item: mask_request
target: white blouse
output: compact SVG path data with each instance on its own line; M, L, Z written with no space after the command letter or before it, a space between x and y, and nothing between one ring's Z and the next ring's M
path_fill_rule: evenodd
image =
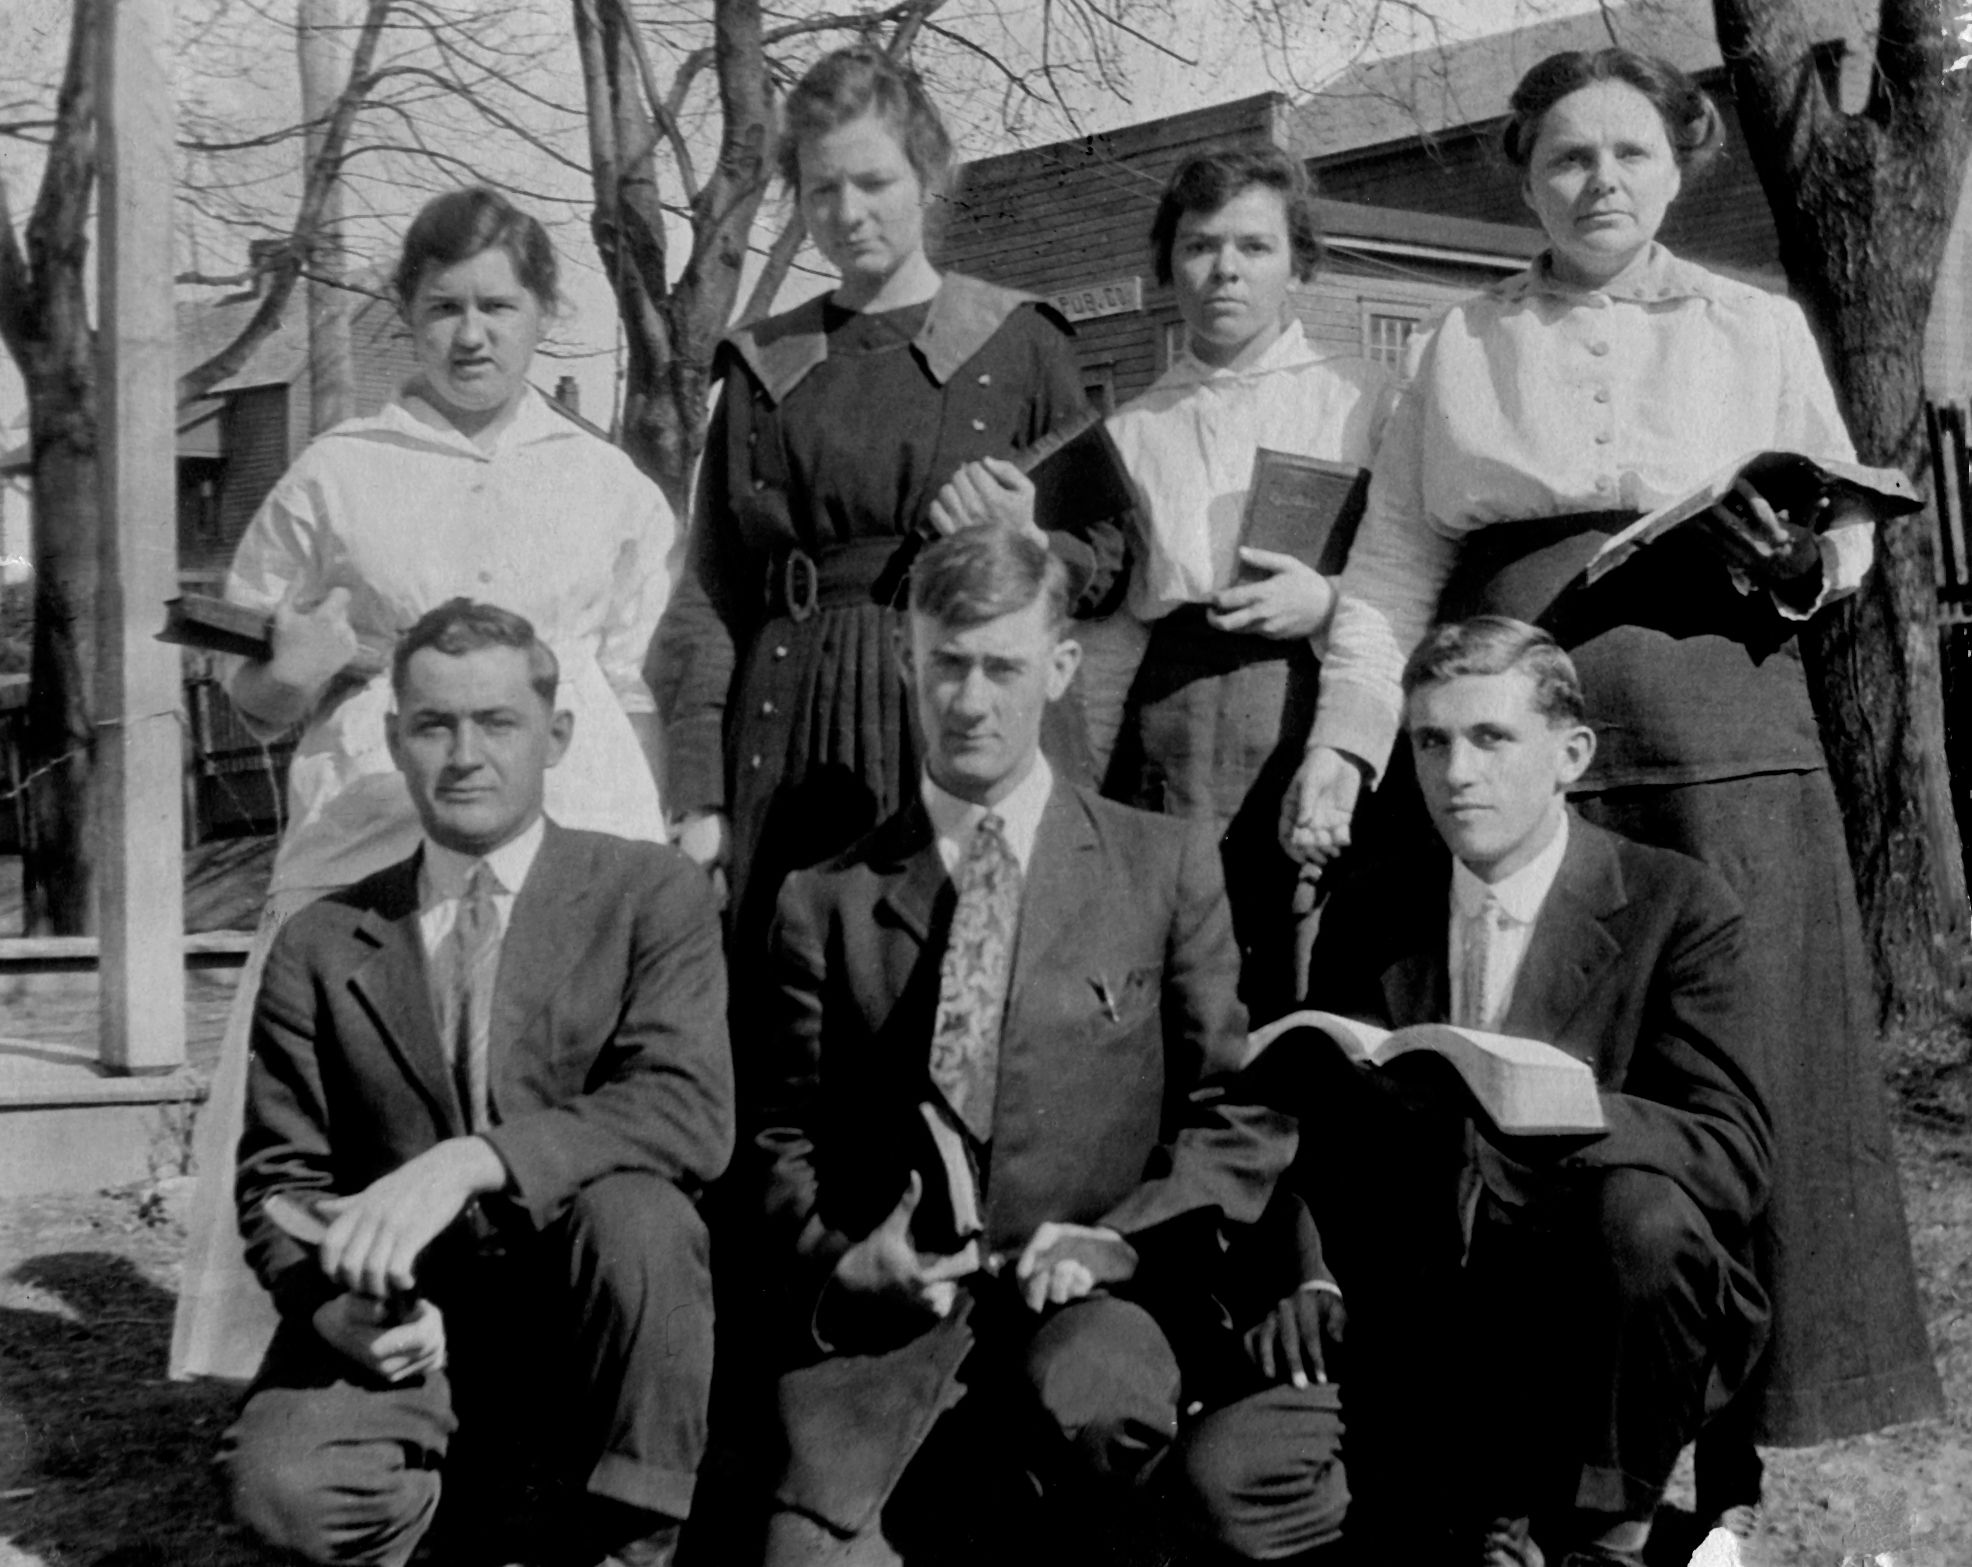
M435 605L460 594L523 614L561 661L559 704L576 715L571 747L546 780L546 813L564 825L662 842L664 831L657 786L625 715L655 711L641 665L673 580L678 529L662 492L619 450L568 421L531 390L490 451L455 430L428 425L395 401L373 416L345 421L310 444L276 485L242 538L224 592L233 602L271 610L293 586L308 603L341 586L350 590L349 619L361 642L386 656L395 637ZM289 773L289 821L276 859L272 890L325 889L348 884L409 855L419 840L419 819L385 748L384 717L392 702L387 673L310 716Z
M1108 427L1136 490L1142 526L1142 550L1130 591L1129 607L1140 621L1156 620L1182 604L1203 601L1235 579L1239 533L1257 447L1368 467L1387 407L1388 373L1373 361L1317 355L1297 320L1251 365L1236 371L1211 368L1187 351L1148 390L1109 419Z
M1551 279L1544 262L1456 306L1411 342L1404 381L1377 458L1367 512L1344 575L1323 668L1320 705L1310 743L1348 751L1382 772L1400 725L1402 663L1425 633L1467 535L1492 523L1608 509L1649 510L1669 502L1736 462L1768 448L1850 461L1854 454L1818 350L1800 309L1791 301L1685 263L1654 243L1625 274L1598 291L1571 289ZM1832 530L1823 538L1824 602L1859 587L1873 557L1872 530L1866 524Z

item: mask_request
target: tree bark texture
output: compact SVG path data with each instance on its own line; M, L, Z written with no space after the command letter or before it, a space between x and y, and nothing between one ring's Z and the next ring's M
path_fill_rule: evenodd
M591 229L618 303L628 353L620 441L682 516L689 510L688 481L703 437L712 354L732 312L754 217L765 191L772 138L772 96L758 0L716 0L714 58L719 86L722 131L717 161L703 187L694 189L688 164L677 170L692 217L692 247L675 286L669 279L656 151L669 135L668 116L627 0L573 0L574 22L584 78L595 202Z
M33 459L34 638L24 743L29 837L23 856L25 927L27 934L81 934L92 930L95 912L90 790L100 501L95 410L94 344L87 303L88 217L96 181L97 33L109 0L75 0L67 61L43 178L26 230L24 254L0 189L0 330L27 386Z
M1839 399L1863 461L1900 468L1928 486L1930 471L1924 418L1923 343L1931 305L1972 142L1972 73L1947 73L1953 44L1936 0L1883 0L1872 90L1867 104L1851 115L1830 101L1811 59L1807 29L1789 0L1714 0L1717 28L1755 165L1771 205L1789 284L1823 334ZM1817 618L1801 643L1846 826L1883 1017L1921 1025L1940 1019L1966 977L1966 885L1946 766L1931 511L1879 530L1876 568L1858 596Z
M340 286L344 271L342 183L338 166L330 165L323 175L325 186L319 219L309 240L306 260L309 339L310 433L318 435L355 413L354 371L349 322L349 294ZM308 128L304 137L305 168L313 168L325 153L327 129L339 94L348 80L343 68L346 21L342 0L297 0L297 49L303 118Z

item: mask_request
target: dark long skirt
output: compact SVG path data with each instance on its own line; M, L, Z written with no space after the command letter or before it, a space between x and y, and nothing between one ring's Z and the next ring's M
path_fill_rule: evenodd
M1156 622L1129 696L1105 792L1143 809L1216 823L1242 967L1240 992L1254 1023L1268 1021L1297 1005L1293 901L1299 869L1278 843L1280 805L1301 761L1315 706L1319 667L1306 640L1283 641L1215 630L1207 623L1203 606L1185 606Z
M1825 770L1773 773L1690 785L1625 788L1578 795L1573 802L1585 818L1635 839L1692 854L1722 873L1742 899L1763 1028L1748 1053L1760 1070L1776 1133L1773 1197L1755 1241L1758 1266L1773 1301L1772 1337L1763 1370L1748 1393L1753 1437L1771 1445L1799 1447L1944 1412L1916 1290L1912 1257L1874 1040L1872 995L1851 871L1835 796Z

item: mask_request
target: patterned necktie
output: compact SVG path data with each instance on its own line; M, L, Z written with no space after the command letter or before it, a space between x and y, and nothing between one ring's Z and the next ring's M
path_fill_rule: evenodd
M982 1144L990 1140L997 1081L1000 1036L1009 981L1021 890L1021 869L1004 835L1004 822L990 813L980 821L956 873L957 903L941 968L939 1003L930 1057L931 1080L972 1135Z
M489 867L482 860L472 866L451 933L447 936L445 971L449 980L445 1039L471 1132L481 1132L491 1123L487 1077L492 1005L500 953L501 931L493 894L497 883Z
M1457 1021L1462 1026L1484 1030L1492 1029L1493 996L1489 969L1496 935L1503 910L1497 898L1488 891L1478 911L1465 919L1461 968L1461 1004Z

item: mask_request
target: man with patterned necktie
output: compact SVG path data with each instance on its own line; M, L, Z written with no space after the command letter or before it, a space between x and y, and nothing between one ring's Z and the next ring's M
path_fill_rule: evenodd
M1749 1060L1742 913L1723 877L1694 859L1620 838L1573 815L1566 798L1596 749L1573 662L1546 632L1515 620L1485 617L1435 628L1404 670L1405 718L1421 794L1450 861L1437 882L1373 889L1371 906L1332 911L1348 937L1318 976L1321 1006L1397 1027L1443 1021L1553 1043L1593 1068L1607 1128L1592 1136L1508 1136L1484 1121L1445 1062L1422 1053L1356 1072L1326 1043L1283 1034L1254 1068L1255 1077L1306 1073L1303 1083L1264 1090L1305 1108L1311 1163L1295 1173L1321 1220L1327 1258L1351 1296L1351 1529L1368 1560L1481 1562L1496 1567L1637 1567L1675 1457L1758 1358L1767 1306L1749 1265L1750 1225L1766 1199L1771 1157L1769 1120Z
M542 815L543 775L565 752L573 716L556 708L557 660L521 616L456 598L414 623L395 647L389 747L425 828L416 855L296 914L273 946L257 1005L237 1193L249 1260L278 1305L282 1323L221 1455L240 1518L259 1536L306 1561L397 1566L444 1538L463 1559L578 1567L656 1567L670 1559L703 1448L711 1366L711 1284L697 1194L727 1166L734 1136L733 1090L718 923L705 877L671 849L561 828ZM496 1479L517 1446L561 1479L559 1498L532 1518L516 1517ZM429 1542L443 1474L450 1504Z
M769 1521L770 1563L1003 1563L1021 1552L1097 1562L1137 1525L1217 1535L1212 1480L1190 1464L1191 1438L1227 1407L1266 1404L1294 1431L1299 1472L1280 1486L1310 1538L1332 1533L1342 1502L1334 1389L1269 1388L1243 1358L1211 1295L1226 1233L1257 1220L1293 1147L1284 1118L1242 1099L1235 1081L1247 1031L1217 847L1196 824L1126 809L1054 777L1038 746L1044 704L1064 694L1080 655L1067 633L1063 567L1020 531L986 525L939 540L915 562L902 668L920 719L925 767L918 799L836 860L789 877L780 900L771 971L777 1024L767 1038L757 1149L765 1157L769 1271L779 1279L788 1341L778 1399L787 1452Z

